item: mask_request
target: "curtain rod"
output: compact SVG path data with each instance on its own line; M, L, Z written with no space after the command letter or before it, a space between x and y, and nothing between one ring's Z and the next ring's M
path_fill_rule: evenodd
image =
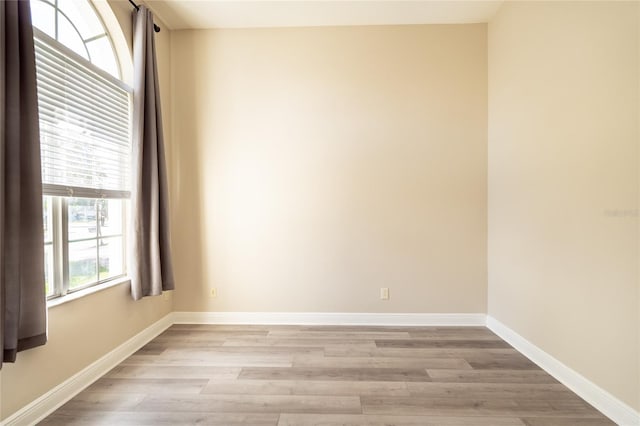
M139 10L139 5L136 4L133 0L129 0L129 2L138 12ZM156 33L160 32L160 27L154 23L154 30Z

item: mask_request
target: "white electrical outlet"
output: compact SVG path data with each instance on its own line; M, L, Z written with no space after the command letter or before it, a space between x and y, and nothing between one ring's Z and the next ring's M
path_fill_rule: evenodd
M384 300L388 300L389 298L389 288L380 288L380 299Z

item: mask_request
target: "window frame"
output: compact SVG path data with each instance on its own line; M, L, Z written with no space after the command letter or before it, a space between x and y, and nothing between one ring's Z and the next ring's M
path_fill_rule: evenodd
M122 228L119 234L115 234L103 236L97 229L94 237L84 238L74 240L69 238L69 201L71 197L63 197L46 194L42 195L51 199L51 242L45 242L45 246L49 244L52 248L53 273L49 284L52 291L47 296L48 301L60 298L95 286L122 279L127 277L127 249L126 245L128 232L127 223L128 199L116 199L121 201L120 215ZM96 241L96 280L83 285L71 288L70 271L69 243L84 241ZM122 256L122 273L100 279L100 244L102 240L122 238L122 246L120 252ZM96 227L102 226L96 208ZM89 198L93 200L107 200L99 198Z
M52 275L49 279L50 293L47 294L47 302L64 301L67 296L82 292L88 289L112 282L117 283L128 279L127 257L128 217L130 191L74 187L43 183L43 197L48 197L51 202L49 222L51 226L50 242L45 241L43 248L50 245L52 252ZM80 241L96 241L96 280L83 285L71 288L70 277L70 260L69 255L70 243L77 242L69 238L69 202L70 198L107 199L117 199L121 201L121 231L116 235L101 236L97 227L95 238L80 239ZM118 76L115 76L91 62L91 56L85 43L97 38L83 39L72 20L58 6L58 0L36 0L53 8L57 27L58 13L62 14L77 31L84 44L89 60L33 25L34 39L58 51L63 55L127 93L129 109L128 119L129 141L132 142L133 88L122 80L123 71L121 61L111 35L102 17L91 0L85 0L90 6L102 25L105 32L98 37L107 37L116 62ZM100 279L100 243L105 239L116 239L121 238L122 273L102 279ZM96 206L96 226L101 227ZM45 263L50 258L45 255Z
M54 12L54 32L56 37L52 38L47 34L33 26L33 30L37 30L58 43L66 49L89 63L93 64L90 51L86 43L94 41L102 37L106 37L114 54L115 63L118 72L118 76L114 76L98 67L97 68L103 72L122 81L123 75L123 71L121 62L116 47L109 31L102 17L98 11L92 0L84 0L89 5L102 26L104 32L93 36L87 39L83 38L81 33L77 26L69 16L59 6L59 0L30 0L45 4L52 8ZM58 14L62 15L70 24L78 35L83 44L84 49L87 55L87 59L83 57L76 52L66 46L57 40L59 33L59 23Z

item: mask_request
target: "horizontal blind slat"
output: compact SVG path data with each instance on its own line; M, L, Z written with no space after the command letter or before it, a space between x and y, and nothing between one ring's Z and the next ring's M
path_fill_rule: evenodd
M56 92L60 94L70 94L91 103L97 103L96 106L104 106L114 110L113 111L116 115L127 114L128 110L128 94L123 93L117 98L105 96L97 92L91 87L83 84L77 80L73 81L68 79L69 76L62 73L61 70L52 70L41 67L38 71L38 78L47 83L45 87L51 90L57 89Z
M40 107L44 114L48 114L52 118L69 123L73 123L76 127L90 129L97 132L101 131L105 134L112 134L124 138L128 138L128 133L125 133L125 129L119 129L120 123L114 120L110 123L98 118L95 114L68 105L68 100L56 101L42 97ZM123 117L125 120L129 117Z
M108 126L103 129L102 127L92 127L85 130L90 130L93 137L101 139L108 143L120 144L124 147L129 147L130 145L129 140L131 136L111 131ZM61 119L60 114L53 112L45 105L41 105L39 110L40 120L41 123L47 126L46 129L50 128L54 129L58 127ZM82 128L85 123L82 119L67 115L63 117L65 122L74 127Z

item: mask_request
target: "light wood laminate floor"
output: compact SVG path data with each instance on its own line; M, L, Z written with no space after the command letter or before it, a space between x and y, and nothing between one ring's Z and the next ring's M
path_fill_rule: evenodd
M226 425L295 426L312 425L394 425L559 426L564 425L589 426L613 424L600 413L484 327L425 327L174 325L44 420L42 425Z

